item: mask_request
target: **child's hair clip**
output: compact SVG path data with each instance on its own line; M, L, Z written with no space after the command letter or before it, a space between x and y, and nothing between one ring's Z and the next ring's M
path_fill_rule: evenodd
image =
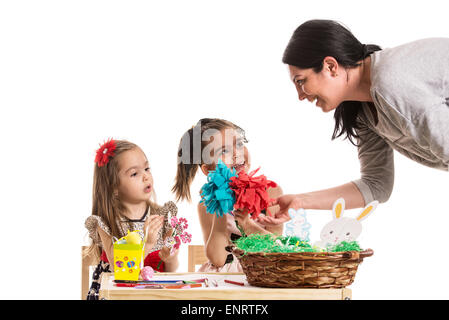
M104 166L109 162L110 158L114 156L114 152L116 148L116 144L114 140L111 138L102 144L100 147L96 152L95 163L100 167Z

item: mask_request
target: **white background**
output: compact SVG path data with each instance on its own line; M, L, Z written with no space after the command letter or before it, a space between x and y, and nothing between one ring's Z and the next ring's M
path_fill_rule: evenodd
M5 1L0 4L0 133L1 138L0 175L1 218L0 299L78 299L80 292L80 246L86 243L85 219L90 215L92 180L95 150L107 138L127 139L140 145L150 159L159 203L174 199L170 191L175 177L177 148L181 135L202 117L218 117L233 121L246 130L254 168L261 166L261 172L280 184L286 193L300 193L338 185L359 178L359 166L356 149L347 141L331 141L334 115L323 113L309 102L299 102L285 65L281 61L283 51L294 29L305 20L316 18L339 20L349 27L361 42L390 47L424 37L449 36L446 1L205 1L94 1ZM373 248L376 253L361 264L353 288L353 299L448 299L448 279L449 173L420 166L396 153L395 187L391 198L364 222L364 231L360 239L361 246ZM194 203L179 203L180 215L188 217L194 244L203 244L194 204L198 201L197 192L206 179L201 173L193 184ZM316 240L321 227L332 217L328 211L309 211L308 217L312 225L312 239ZM179 271L187 271L187 245L181 248ZM347 215L355 216L359 210L349 210Z

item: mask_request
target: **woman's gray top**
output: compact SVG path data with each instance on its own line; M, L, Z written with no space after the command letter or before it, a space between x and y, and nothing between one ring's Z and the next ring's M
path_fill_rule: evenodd
M424 165L434 168L448 171L449 159L449 38L433 38L420 40L396 47L374 52L371 56L371 87L370 91L377 114L377 122L367 103L363 103L363 109L358 118L361 128L357 130L359 136L358 143L361 176L359 180L353 181L361 192L366 204L374 200L385 202L392 192L394 179L394 170L393 149L413 160Z

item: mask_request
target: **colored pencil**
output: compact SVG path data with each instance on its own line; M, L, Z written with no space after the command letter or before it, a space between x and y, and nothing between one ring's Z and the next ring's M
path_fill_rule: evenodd
M244 286L245 284L241 282L233 281L225 279L224 282L227 283L233 284L241 286Z

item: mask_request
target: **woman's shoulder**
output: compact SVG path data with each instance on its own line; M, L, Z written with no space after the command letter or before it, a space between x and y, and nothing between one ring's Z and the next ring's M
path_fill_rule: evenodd
M383 89L389 88L397 90L402 86L409 85L417 85L414 81L423 82L431 76L432 80L440 76L445 76L445 68L449 62L449 38L428 38L422 39L374 52L371 56L371 81L374 88L379 87Z
M430 106L440 103L443 92L447 92L447 73L446 69L449 64L449 38L430 38L415 41L396 47L374 52L371 56L371 95L377 108L381 108L390 120L397 115L399 123L405 120L415 122Z

